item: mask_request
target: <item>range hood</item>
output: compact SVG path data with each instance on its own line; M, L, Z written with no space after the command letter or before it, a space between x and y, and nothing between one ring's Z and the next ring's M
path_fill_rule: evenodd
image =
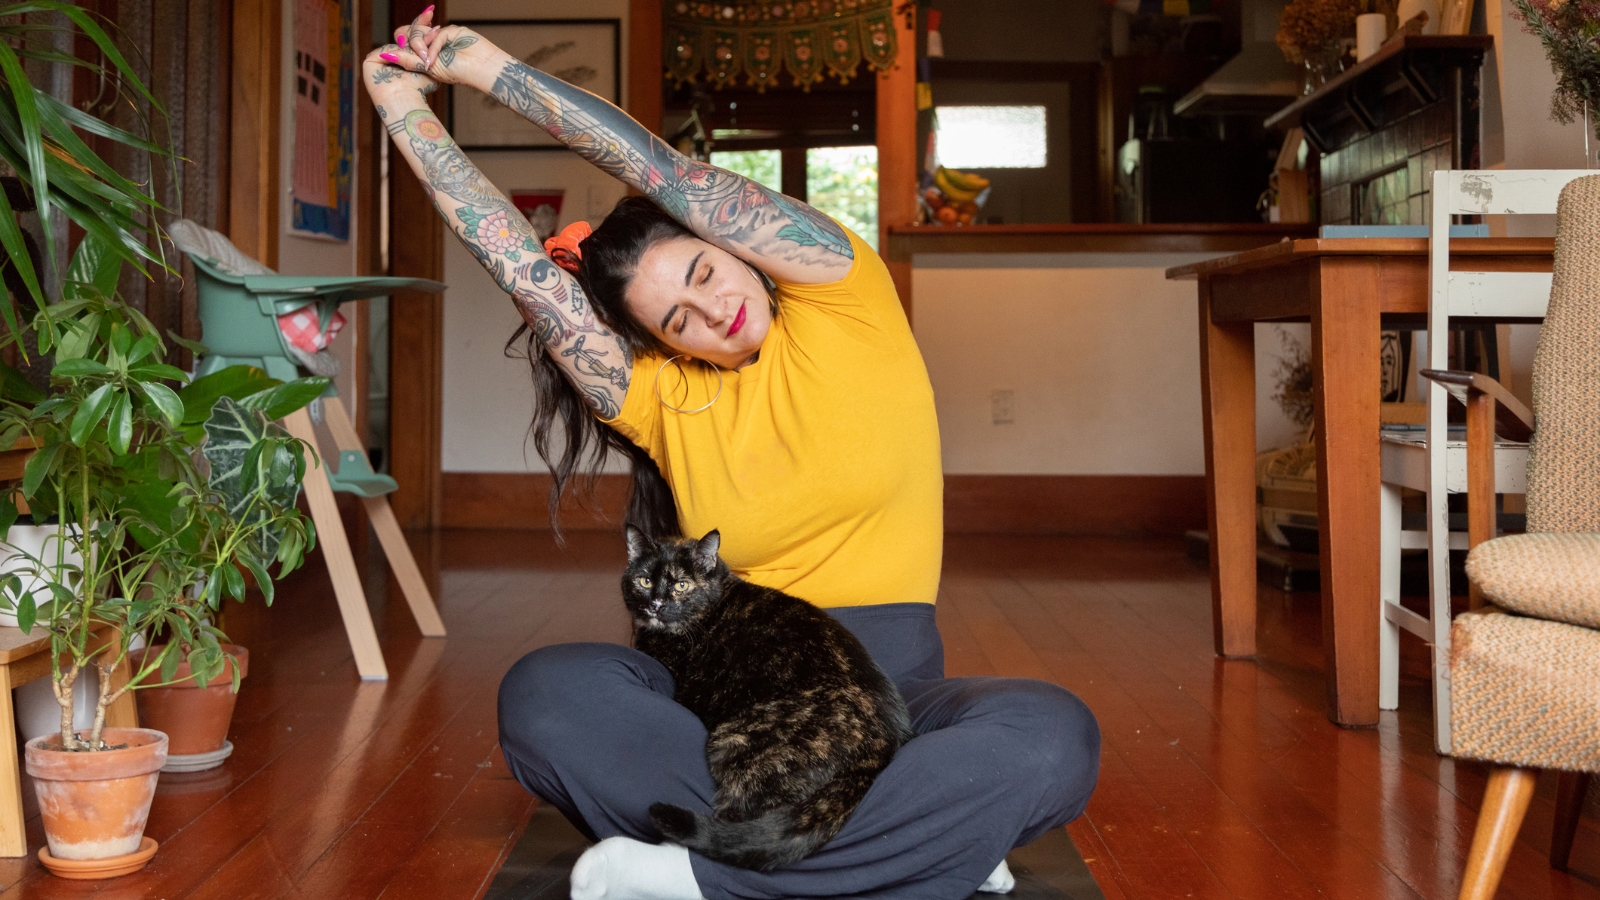
M1174 105L1174 112L1179 115L1246 115L1266 118L1291 103L1300 93L1300 71L1285 60L1279 47L1271 41L1249 41L1240 52Z

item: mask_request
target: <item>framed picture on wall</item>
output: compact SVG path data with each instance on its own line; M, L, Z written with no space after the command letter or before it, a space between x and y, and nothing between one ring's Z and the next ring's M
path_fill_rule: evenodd
M567 19L563 20L492 20L460 21L509 54L535 68L620 105L620 19ZM457 143L465 149L559 149L563 146L536 125L512 111L493 98L468 87L452 86L450 130Z

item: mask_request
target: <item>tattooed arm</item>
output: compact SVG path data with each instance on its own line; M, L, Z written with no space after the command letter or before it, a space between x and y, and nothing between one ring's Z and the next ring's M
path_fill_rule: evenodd
M374 52L364 64L364 79L386 129L401 156L415 172L446 223L502 289L512 296L519 311L543 346L602 418L618 416L629 382L633 361L618 338L595 319L589 303L575 279L547 258L525 218L465 156L426 104L426 97L437 85L425 76L386 65L378 54L395 50L391 46Z
M811 207L729 171L683 156L611 103L506 54L465 27L447 26L433 31L430 14L411 26L416 36L406 45L416 51L399 53L400 65L425 71L439 81L469 85L484 91L536 124L589 161L648 196L702 238L750 262L774 278L799 283L827 283L843 277L853 264L853 249L840 225Z

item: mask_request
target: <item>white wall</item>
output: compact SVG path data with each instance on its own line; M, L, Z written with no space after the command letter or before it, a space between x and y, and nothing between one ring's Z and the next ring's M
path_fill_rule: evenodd
M449 286L444 303L442 469L457 472L506 472L545 471L544 465L525 443L534 403L527 362L503 356L503 346L521 321L511 302L460 243L451 238L446 244L444 280ZM492 182L508 193L522 189L558 187L566 189L560 225L583 219L597 224L626 191L624 186L566 150L474 152L471 157ZM451 18L456 21L484 18L615 18L622 20L622 92L627 103L628 0L451 0Z

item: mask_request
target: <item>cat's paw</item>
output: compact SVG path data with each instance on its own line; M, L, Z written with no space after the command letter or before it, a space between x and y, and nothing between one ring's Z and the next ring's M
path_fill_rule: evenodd
M651 805L649 812L654 822L666 838L680 843L694 835L697 829L696 817L688 810L670 804L657 802Z

